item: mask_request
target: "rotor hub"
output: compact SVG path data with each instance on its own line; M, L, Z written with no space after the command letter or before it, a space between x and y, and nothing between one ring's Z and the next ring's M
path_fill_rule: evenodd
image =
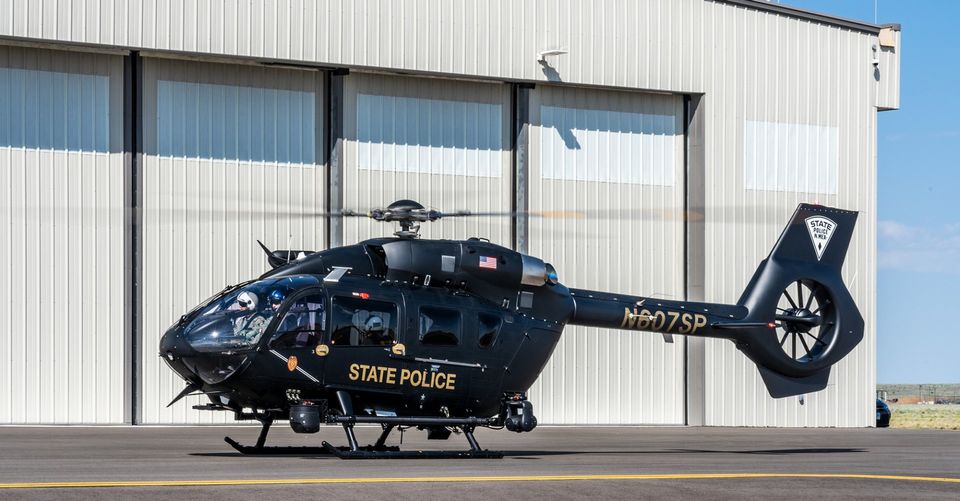
M828 289L818 282L808 279L801 279L786 286L782 293L774 314L775 321L771 323L780 346L785 355L796 363L804 364L818 362L828 354L837 330L836 326L837 316L832 297Z
M419 236L420 223L436 221L444 216L440 211L427 209L421 204L412 200L403 199L393 202L384 209L375 209L366 214L372 219L382 222L397 222L401 229L393 234L399 238L413 239Z
M783 320L785 329L791 332L804 333L809 333L811 329L820 325L822 320L821 316L812 312L809 308L787 308L782 317L791 317L793 318Z

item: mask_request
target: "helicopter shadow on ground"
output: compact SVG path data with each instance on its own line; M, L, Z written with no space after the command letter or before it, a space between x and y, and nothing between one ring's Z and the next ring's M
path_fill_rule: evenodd
M189 456L198 457L221 457L226 458L231 457L235 457L239 458L244 457L263 458L274 457L297 458L333 458L333 455L326 453L287 453L265 454L244 454L237 452L223 451L225 452L198 452L188 453Z
M747 454L781 456L805 454L859 453L869 452L865 449L855 448L792 448L786 449L740 450L687 449L661 449L639 450L598 450L569 451L561 450L537 451L504 451L504 457L521 458L533 458L539 456L578 455L649 455L672 454Z
M742 450L688 449L615 450L529 450L503 451L504 458L521 459L536 459L542 456L586 455L649 455L672 454L745 454L779 456L810 454L852 454L870 452L866 449L856 448L797 448ZM248 455L237 452L225 451L223 452L199 452L189 453L190 456L207 457L263 457L312 458L335 458L329 453L292 453Z

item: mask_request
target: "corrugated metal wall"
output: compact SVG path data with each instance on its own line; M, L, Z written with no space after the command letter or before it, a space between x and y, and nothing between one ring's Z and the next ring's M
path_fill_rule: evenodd
M878 63L875 72L878 87L876 107L886 110L900 108L900 67L901 35L899 28L887 27L882 31L878 48Z
M424 72L462 77L619 87L703 95L706 196L705 233L706 301L735 301L759 260L765 256L797 201L818 201L863 211L844 273L867 320L868 334L862 345L835 370L831 388L799 404L796 399L774 401L766 395L752 365L729 344L707 343L706 424L722 425L870 425L875 374L876 109L899 106L899 52L882 49L878 75L871 61L878 36L871 28L849 28L768 10L776 7L705 0L558 0L471 2L424 0L354 2L347 0L225 0L217 2L9 0L0 4L0 37L136 47L146 50L200 53L413 73ZM477 175L455 179L444 174L382 172L358 167L360 142L395 144L401 139L357 126L358 111L384 113L393 106L454 101L457 111L507 103L506 86L369 77L350 74L344 126L355 135L345 148L345 208L378 207L405 192L439 208L509 208L508 152L501 178L485 177L493 163L467 162ZM484 235L508 243L506 222L479 222L444 223L434 236ZM821 194L820 171L810 172L812 159L837 158L836 187ZM353 220L345 226L345 241L390 233L388 229ZM457 199L435 195L420 182L434 175L456 191ZM406 144L378 149L376 154L424 154L423 149ZM156 316L148 327L158 332L178 306ZM551 48L567 51L538 64L536 54ZM802 159L782 151L815 148L817 153ZM563 399L565 388L555 388L541 400ZM451 150L477 150L477 144L464 143ZM745 165L752 160L753 183L748 182ZM779 178L792 172L797 183L782 183ZM390 124L412 127L403 119L392 118ZM771 159L778 159L765 173L761 168ZM188 295L198 296L204 293L192 286ZM475 123L491 127L489 116ZM585 173L584 184L599 182ZM182 165L179 177L193 171ZM393 165L420 165L418 160Z
M568 83L689 92L703 91L707 66L724 56L717 49L739 35L726 20L743 12L780 19L788 25L815 25L834 33L848 30L780 14L755 10L770 8L759 1L755 9L713 0L553 0L511 1L384 0L361 2L350 0L224 0L217 2L150 0L8 0L0 6L0 35L171 51L315 62L338 65L542 81L558 79ZM566 49L569 54L550 57L548 68L536 62L537 53L547 49ZM777 45L781 32L763 32L768 45ZM876 34L857 32L855 36L876 41ZM869 65L871 54L868 44L862 60Z
M209 64L149 58L144 60L142 196L142 385L141 420L146 423L203 423L232 421L232 416L222 413L192 411L191 405L202 403L197 397L186 398L169 408L165 406L185 385L160 359L156 351L160 336L180 315L225 286L253 278L270 268L255 240L260 239L271 248L322 249L325 245L325 219L310 215L325 210L326 175L323 157L322 72L266 68L253 66Z
M425 206L448 212L467 209L476 212L509 212L512 204L510 133L510 90L508 85L353 73L348 77L344 94L344 208L363 211L385 206L398 199L414 199ZM502 245L511 246L511 220L506 217L448 218L422 226L421 235L427 238L450 238L483 237ZM344 243L350 244L370 237L391 235L398 227L359 218L349 218L344 221Z
M541 86L531 92L530 163L530 211L547 215L530 219L530 253L554 264L566 286L676 299L684 299L684 184L683 100L676 96ZM678 335L673 343L666 343L661 335L567 326L555 353L530 393L540 420L545 423L678 424L684 423L684 339Z
M731 9L719 4L708 4L711 22L704 26L704 39L717 41L713 58L705 59L706 153L706 300L735 302L761 259L766 256L798 202L817 202L862 211L844 269L844 277L865 317L867 329L864 341L833 370L828 390L806 396L804 405L799 398L770 399L753 364L728 342L708 339L706 347L706 425L787 426L868 426L874 421L875 353L876 180L875 155L876 128L875 88L869 36L745 9ZM753 157L769 158L768 175L793 175L797 180L814 179L825 158L839 165L836 182L794 183L792 190L752 189L746 159ZM792 134L763 135L751 134L750 121L780 124L782 132L802 128L836 128L839 142L807 140Z
M3 235L0 245L0 303L4 311L0 325L0 423L116 423L124 421L124 355L126 348L124 325L124 192L122 58L0 46L0 225Z

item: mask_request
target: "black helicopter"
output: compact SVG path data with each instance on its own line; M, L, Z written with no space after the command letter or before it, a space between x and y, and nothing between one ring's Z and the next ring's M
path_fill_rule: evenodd
M852 350L863 337L864 320L840 276L858 213L801 203L768 257L762 261L736 305L676 301L567 288L549 263L481 239L431 240L417 238L419 224L470 212L443 214L406 199L367 213L342 213L401 225L394 238L378 238L324 251L288 250L271 251L261 243L272 269L257 279L229 287L182 316L162 337L159 354L188 384L172 403L194 392L207 395L209 403L194 408L233 412L237 420L258 420L263 426L255 447L242 445L227 437L226 441L242 453L326 452L344 458L411 457L500 457L503 453L481 449L472 434L476 427L502 427L515 432L531 432L538 423L526 393L544 368L567 324L729 339L758 366L770 394L776 398L822 390L826 386L830 368ZM296 433L316 433L322 424L342 425L348 440L347 447L265 447L265 440L272 421L286 419ZM462 432L471 447L465 451L402 451L384 443L393 429L424 429L430 439L447 439L453 430ZM358 423L380 424L383 430L375 445L359 446L352 427Z

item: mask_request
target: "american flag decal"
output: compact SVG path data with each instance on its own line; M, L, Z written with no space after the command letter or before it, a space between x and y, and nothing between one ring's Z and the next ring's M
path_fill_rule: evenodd
M483 256L479 256L479 268L497 269L497 261L495 257Z

